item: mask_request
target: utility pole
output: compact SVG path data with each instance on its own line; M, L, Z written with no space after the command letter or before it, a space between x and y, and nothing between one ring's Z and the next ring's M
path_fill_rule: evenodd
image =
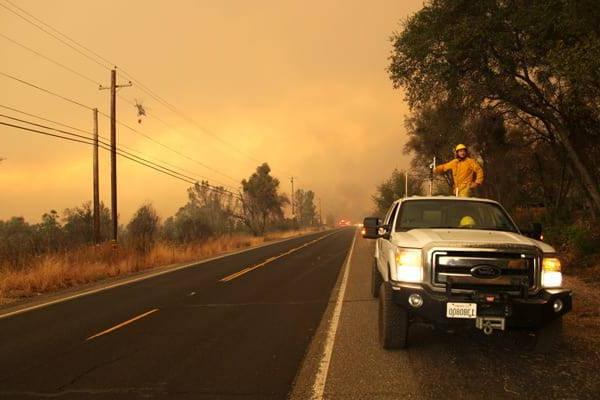
M100 86L100 90L110 89L111 99L110 115L111 145L111 203L112 225L112 238L113 244L115 247L117 243L118 227L117 192L117 182L116 137L116 92L118 88L132 86L131 80L128 84L121 85L117 85L116 67L111 70L111 83L110 87Z
M94 231L94 240L95 244L99 244L101 239L100 236L100 213L99 190L99 173L98 150L99 141L98 138L98 109L94 107L93 112L93 182L93 209Z
M409 170L405 171L405 198L408 198L408 179L409 175L408 171Z
M323 199L319 198L319 225L321 226L323 225L322 218L322 200Z
M294 200L295 193L294 190L294 179L293 175L290 179L291 183L291 199L292 215L292 219L296 218L295 217Z

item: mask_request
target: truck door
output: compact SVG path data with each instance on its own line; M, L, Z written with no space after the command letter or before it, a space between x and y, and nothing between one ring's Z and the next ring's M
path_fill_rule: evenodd
M389 280L388 274L389 270L388 265L390 265L391 260L389 260L389 256L393 251L393 246L390 239L384 238L379 238L378 241L378 251L379 255L378 262L378 267L383 277L387 280ZM384 221L384 225L388 226L388 231L391 236L393 226L399 207L400 203L396 202L392 207L390 212L386 215L386 219Z

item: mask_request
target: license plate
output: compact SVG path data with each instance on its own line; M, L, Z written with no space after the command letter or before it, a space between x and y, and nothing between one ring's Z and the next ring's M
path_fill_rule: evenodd
M477 303L456 303L448 302L447 305L447 318L454 318L475 319L477 315Z

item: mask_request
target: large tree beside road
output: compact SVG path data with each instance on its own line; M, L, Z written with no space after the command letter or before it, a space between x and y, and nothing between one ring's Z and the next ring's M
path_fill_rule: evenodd
M271 169L267 163L262 163L249 178L242 181L242 191L240 196L241 212L238 216L248 228L256 236L263 235L270 221L278 219L283 219L283 207L289 200L278 192L280 183L278 179L270 175Z
M422 110L436 103L453 102L471 112L487 110L502 116L507 126L518 128L526 140L532 139L543 141L558 154L564 154L568 167L576 177L589 201L590 209L600 216L599 168L596 161L600 155L600 25L600 10L594 0L540 0L534 1L472 0L432 0L404 23L403 29L392 38L394 47L389 72L395 87L404 87L412 110Z

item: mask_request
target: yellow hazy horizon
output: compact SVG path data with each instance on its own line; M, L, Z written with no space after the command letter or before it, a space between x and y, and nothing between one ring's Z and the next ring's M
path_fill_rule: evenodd
M195 124L172 111L137 85L119 90L117 120L139 132L118 126L118 143L154 160L174 165L216 185L225 185L235 188L264 161L281 182L281 191L290 195L290 176L295 176L295 187L313 191L322 199L323 213L356 220L373 209L371 198L377 184L389 176L392 170L409 165L409 158L402 151L406 138L403 122L408 109L399 90L394 90L385 70L391 49L389 36L400 27L399 22L422 7L422 1L307 1L299 2L263 1L111 1L99 2L2 0L0 50L0 71L109 113L109 92L98 90L98 84L110 84L110 67L98 65L9 11L12 3L119 66L119 83L128 82L125 71L193 120ZM35 223L44 212L77 206L92 198L92 147L1 126L0 167L0 220L20 215ZM188 184L119 157L118 181L120 223L126 223L139 205L150 201L163 219L175 213L186 201ZM1 105L90 131L92 127L92 112L0 75ZM110 206L108 152L100 150L100 200ZM139 124L134 102L142 102L149 115ZM109 137L108 119L100 116L99 135ZM79 73L70 72L22 47L23 45ZM0 114L43 122L0 107Z

